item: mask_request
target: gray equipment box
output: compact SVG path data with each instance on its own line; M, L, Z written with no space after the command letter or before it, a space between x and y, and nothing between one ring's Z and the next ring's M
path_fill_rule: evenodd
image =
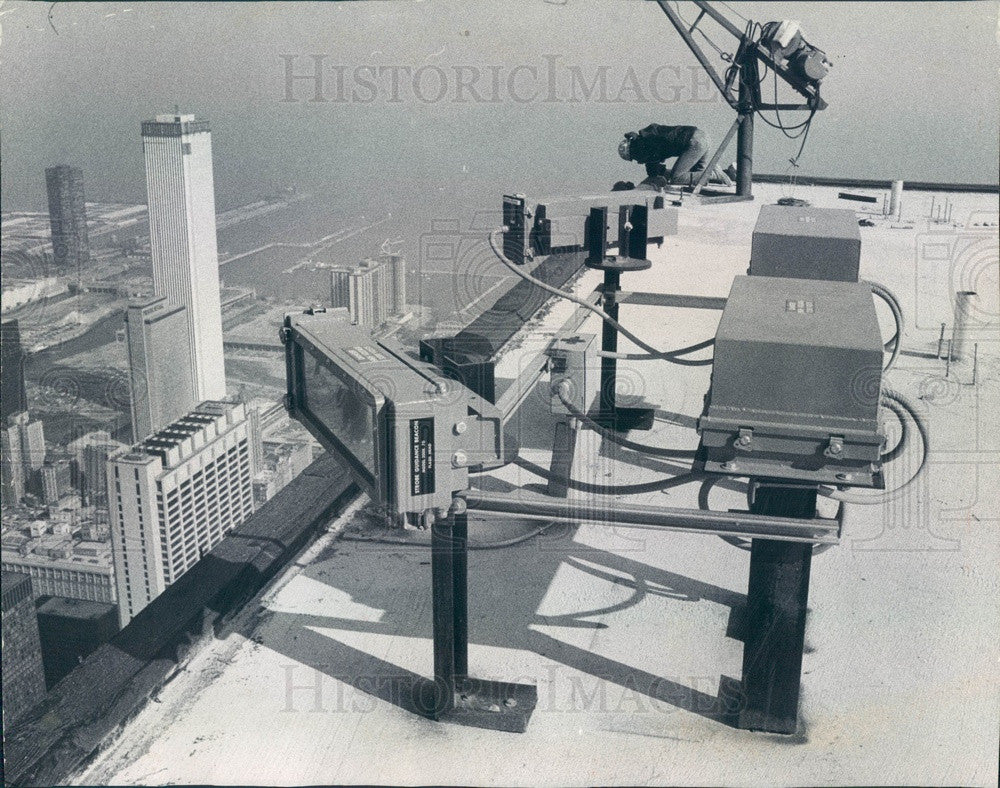
M860 283L745 276L735 278L717 331L711 387L699 423L706 470L723 473L882 488L880 455L884 437L878 424L883 348L870 287Z
M854 211L845 209L825 209L806 207L767 205L761 208L753 234L749 275L858 282L861 242L859 227Z

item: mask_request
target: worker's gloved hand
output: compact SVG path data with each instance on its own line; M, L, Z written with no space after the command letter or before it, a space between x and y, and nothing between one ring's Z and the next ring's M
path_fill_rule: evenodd
M657 163L647 163L645 166L648 178L665 177L669 173L664 163Z
M670 186L670 180L664 175L645 178L641 183L640 186L656 190L664 190Z
M635 189L635 184L630 181L617 181L612 188L612 192L631 190Z

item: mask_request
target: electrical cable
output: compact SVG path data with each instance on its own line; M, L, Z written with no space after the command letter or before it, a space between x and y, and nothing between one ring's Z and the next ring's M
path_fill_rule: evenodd
M923 418L911 401L902 394L885 388L882 393L883 398L894 402L904 410L912 419L922 439L922 457L917 469L907 481L892 490L880 492L874 495L868 495L841 490L826 486L820 486L820 494L832 499L848 503L855 503L863 505L880 505L896 499L920 477L926 466L930 449L930 441L928 428ZM905 443L894 448L890 454L898 455Z
M893 401L885 399L881 405L895 414L899 421L901 432L900 436L894 447L890 450L882 453L881 458L882 463L887 463L892 461L901 455L905 448L909 437L909 429L906 417L906 412L898 405Z
M627 485L605 485L592 483L564 477L521 457L514 457L513 462L522 468L544 479L565 485L571 489L592 494L614 496L638 494L659 491L689 483L705 478L703 472L691 471L674 476L643 483Z
M882 299L889 307L892 312L896 328L894 336L883 345L887 350L892 342L892 351L889 359L882 372L888 372L894 365L900 352L904 321L901 306L896 296L884 286L867 280L861 280L871 288L873 294Z
M599 350L595 352L598 357L634 361L659 360L658 357L645 353L631 353ZM707 366L712 365L715 359L711 358L697 360L679 359L677 362L684 366ZM685 350L692 351L705 348L714 345L715 340L712 338L691 346Z
M721 48L699 27L694 27L693 30L699 33L712 48L720 55L721 59L727 62L732 62L732 55ZM679 3L675 0L673 4L677 15L688 29L688 33L692 32L692 27L681 11Z
M763 74L758 79L758 90L766 78L769 70L773 73L774 89L774 107L776 123L767 118L759 108L755 108L755 114L766 124L781 131L789 139L802 139L797 153L790 161L793 167L798 167L798 161L801 157L807 141L816 110L814 105L805 121L795 125L788 125L782 120L778 106L778 74L776 69L771 68L764 62ZM755 47L760 45L760 38L763 33L763 27L756 23L746 25L745 39L752 42ZM747 77L741 73L740 78L744 83ZM817 100L819 95L817 86ZM727 79L730 77L727 71Z
M734 14L739 17L746 22L752 22L748 18L744 16L740 13L728 3L719 1L719 4L727 8Z
M563 405L571 414L606 439L623 447L648 455L675 458L694 459L696 455L696 450L670 448L652 446L631 441L623 437L614 431L606 428L601 425L575 406L565 395L564 390L566 381L562 382L556 390L556 394Z
M714 343L714 339L704 341L695 345L670 351L661 351L653 347L638 337L598 307L584 300L540 280L521 270L503 254L497 243L496 236L506 228L493 230L489 235L489 244L496 257L510 270L520 278L552 294L583 307L595 314L621 334L633 342L649 354L648 356L628 355L629 360L645 360L649 358L659 359L683 366L701 366L706 364L706 360L692 360L677 358Z
M518 545L528 541L540 535L557 523L553 521L519 536L493 542L479 542L467 539L467 549L471 551L501 549ZM341 538L352 541L369 542L375 543L425 548L430 548L429 544L414 542L405 539L388 537L366 537L344 532Z

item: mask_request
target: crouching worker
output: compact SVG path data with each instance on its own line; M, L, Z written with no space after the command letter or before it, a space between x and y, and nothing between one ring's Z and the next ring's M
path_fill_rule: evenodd
M651 124L637 132L627 132L618 149L622 159L645 165L647 176L645 183L658 186L670 184L688 186L695 185L704 172L710 157L708 136L696 126L669 126L657 124ZM730 184L730 178L735 178L735 169L732 165L724 172L717 169L710 175L710 181ZM667 169L665 162L672 158L677 158L671 169Z

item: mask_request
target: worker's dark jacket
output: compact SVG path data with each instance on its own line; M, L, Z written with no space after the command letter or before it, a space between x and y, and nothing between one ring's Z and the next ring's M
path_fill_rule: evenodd
M638 136L632 139L629 145L629 155L633 161L644 164L648 163L661 162L669 158L679 156L688 146L697 127L693 126L669 126L657 124L651 124L638 132Z

